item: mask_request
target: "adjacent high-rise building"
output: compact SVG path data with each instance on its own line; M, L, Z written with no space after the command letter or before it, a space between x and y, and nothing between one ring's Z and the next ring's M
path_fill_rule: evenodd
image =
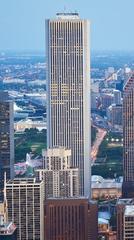
M79 168L80 172L80 194L82 195L89 196L90 186L90 108L90 91L89 87L90 81L89 43L89 22L86 20L82 20L77 13L58 13L55 19L46 20L46 39L47 61L48 72L47 77L47 96L48 102L47 106L48 140L48 148L53 148L61 146L71 150L72 156L72 161L71 166L74 167Z
M9 222L8 219L8 209L6 195L6 191L5 187L6 181L6 175L5 173L4 182L4 198L3 202L0 202L0 240L17 240L17 229L14 223L13 222Z
M45 235L45 239L50 240L54 239L55 240L89 240L97 240L98 238L98 217L97 210L98 212L97 204L93 202L89 202L89 200L85 198L69 198L63 199L61 198L57 199L51 198L53 199L47 199L45 202L45 218L44 223Z
M19 179L9 180L6 184L6 189L8 208L8 219L9 221L13 221L17 227L17 239L20 240L24 239L27 240L44 240L44 185L43 181L38 181L34 179L27 179L23 178L25 179Z
M45 198L52 197L74 197L79 196L79 172L78 168L71 168L71 150L63 148L64 147L58 148L48 149L43 151L44 164L44 168L36 170L36 173L37 179L45 181L44 182L45 194Z
M129 78L124 87L123 106L123 125L124 141L123 154L124 168L124 172L123 191L123 197L128 198L134 197L134 72L130 78Z
M117 203L117 240L129 240L134 239L134 200L129 198L127 199L119 199Z
M14 123L13 106L13 102L10 100L9 99L8 92L4 91L0 91L0 200L4 201L3 200L3 196L4 180L4 172L6 172L7 179L12 179L14 176Z

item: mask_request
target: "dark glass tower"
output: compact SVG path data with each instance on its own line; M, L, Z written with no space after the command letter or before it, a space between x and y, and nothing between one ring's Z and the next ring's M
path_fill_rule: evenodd
M4 178L4 172L6 172L6 175L7 179L12 179L14 176L14 128L13 109L13 102L10 100L7 92L0 92L0 201L3 200L3 196Z
M124 172L123 191L123 197L125 198L129 198L134 197L134 72L130 78L129 78L124 87L123 106L123 132L124 136L123 161Z

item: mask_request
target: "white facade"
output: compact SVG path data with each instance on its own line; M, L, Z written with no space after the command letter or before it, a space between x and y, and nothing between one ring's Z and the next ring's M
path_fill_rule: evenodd
M27 240L44 240L44 185L43 181L41 182L34 179L27 179L23 178L25 179L17 179L11 180L6 183L6 190L8 209L8 220L14 222L17 227L17 239L20 240L24 239Z
M134 238L134 205L127 205L125 206L124 219L124 239L122 240L133 240Z
M78 197L79 195L79 172L78 168L71 168L70 164L71 162L71 150L60 147L61 148L56 148L46 150L48 151L43 151L44 167L45 168L36 170L36 175L39 180L43 180L44 181L45 193L45 198L52 197Z
M60 146L71 149L72 157L71 166L79 168L80 172L80 194L82 195L89 196L91 171L90 162L90 100L89 96L90 88L90 80L89 82L90 74L89 47L89 21L80 19L78 14L58 14L57 18L46 20L46 39L47 61L48 72L47 81L47 112L48 134L47 138L48 140L48 148L54 148Z

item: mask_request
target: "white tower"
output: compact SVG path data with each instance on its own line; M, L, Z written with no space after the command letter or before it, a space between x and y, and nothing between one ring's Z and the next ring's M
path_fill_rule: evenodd
M48 141L48 148L54 148L60 146L71 149L72 157L72 167L77 167L80 171L80 195L89 196L90 190L90 179L91 175L90 170L91 170L90 163L90 100L89 96L90 88L90 72L89 49L89 22L86 20L82 20L77 13L59 13L55 19L46 20L46 40L47 62L48 69L47 84L48 101L47 106L47 113L48 133L47 137Z

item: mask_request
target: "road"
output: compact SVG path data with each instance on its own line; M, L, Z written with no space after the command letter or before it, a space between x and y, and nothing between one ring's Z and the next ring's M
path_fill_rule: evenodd
M97 152L98 154L99 147L107 133L107 131L103 129L96 127L97 131L96 139L91 149L91 155L92 165L93 165L97 157Z

